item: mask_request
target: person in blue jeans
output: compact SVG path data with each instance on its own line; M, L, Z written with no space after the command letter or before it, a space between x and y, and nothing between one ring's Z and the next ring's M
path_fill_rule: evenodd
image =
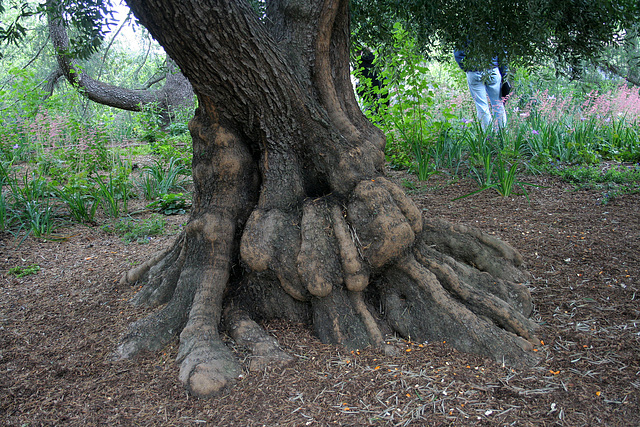
M506 66L501 70L498 57L494 57L489 65L486 69L479 70L474 68L465 66L464 60L466 55L463 50L455 50L454 55L456 61L462 70L466 72L468 85L476 106L477 115L483 129L486 130L495 120L498 127L504 127L507 121L505 109L501 97L501 90L503 74L502 73L506 74Z

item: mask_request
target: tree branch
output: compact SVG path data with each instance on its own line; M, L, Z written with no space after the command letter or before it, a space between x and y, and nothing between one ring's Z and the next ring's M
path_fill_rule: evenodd
M46 78L44 82L44 89L46 93L43 100L45 100L52 96L56 85L59 79L65 75L60 68L56 67Z
M628 82L636 86L640 86L640 77L632 75L630 72L625 73L617 66L605 60L603 60L598 64L609 72L624 79Z
M98 103L116 108L132 111L140 111L144 105L154 104L162 111L166 111L172 105L176 105L175 92L182 93L183 86L188 85L184 77L174 79L173 83L178 85L179 89L166 85L160 90L133 90L112 85L96 80L83 71L82 67L75 63L69 55L69 38L57 5L58 0L48 0L48 23L51 39L55 49L59 66L67 80L84 94L90 100Z

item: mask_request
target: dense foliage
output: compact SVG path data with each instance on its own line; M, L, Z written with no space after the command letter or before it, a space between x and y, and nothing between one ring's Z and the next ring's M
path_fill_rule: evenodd
M49 235L71 222L95 223L97 217L109 218L109 224L131 213L128 201L135 197L145 198L149 203L173 197L170 202L161 202L162 212L173 212L170 208L188 206L188 196L173 195L185 189L190 172L191 148L186 122L193 112L193 107L180 110L168 125L162 121L159 112L151 104L138 113L122 111L90 102L66 81L53 73L57 66L47 35L46 24L34 15L20 20L27 30L28 37L21 40L21 49L8 50L0 62L0 177L2 188L0 198L0 231L8 231L18 235ZM80 63L83 69L112 84L143 88L148 86L165 67L165 55L143 29L136 28L136 38L127 38L113 29L101 51ZM153 165L139 168L140 174L132 175L136 156L153 155L156 160Z
M607 193L604 202L620 193L638 190L640 98L637 90L612 73L592 69L573 81L559 77L548 61L536 67L513 67L515 92L507 102L509 126L500 132L483 133L477 124L463 75L452 60L449 50L456 42L477 33L473 45L484 51L497 48L497 40L505 40L511 54L524 63L538 60L592 58L597 51L606 55L612 65L628 64L631 77L638 57L636 26L619 35L624 42L617 49L614 36L637 11L634 2L580 2L592 8L589 13L577 13L577 2L439 2L380 0L372 2L352 1L354 44L380 47L378 68L386 86L368 89L383 103L370 105L363 99L363 108L388 136L387 157L393 167L406 168L425 180L435 173L448 173L452 179L475 178L479 189L494 189L501 194L526 193L526 174L543 171L558 174L580 186L601 185ZM90 103L63 81L53 91L49 75L55 66L44 23L31 13L38 10L4 0L3 22L14 22L0 32L5 42L20 43L20 49L5 50L0 69L0 230L47 235L68 221L93 222L100 211L107 217L125 217L129 212L127 200L135 196L148 200L150 209L165 214L188 210L190 196L186 191L191 145L186 123L193 111L187 107L167 127L151 105L139 113L122 112ZM105 27L96 32L77 32L75 37L93 38L92 49L103 49L81 62L84 68L113 83L143 88L164 65L164 55L141 28L136 42L106 34L107 44L98 43ZM70 26L81 28L110 15L102 2L94 1L83 16L85 2L68 3ZM135 156L152 155L156 159L134 178L132 171ZM496 24L494 31L482 31L492 10ZM600 173L599 167L604 161L625 166ZM357 69L354 74L363 89L368 86ZM607 16L607 25L591 25ZM253 2L257 12L265 4ZM545 36L555 43L541 43ZM577 42L586 36L590 43ZM425 60L430 55L441 60Z
M391 42L394 24L401 21L416 39L423 52L436 47L443 53L471 40L467 48L472 57L479 57L498 52L508 52L511 60L530 62L546 57L552 57L562 62L577 64L578 60L597 56L605 46L617 43L624 35L623 31L636 24L640 13L640 6L636 0L590 0L586 1L564 0L531 0L514 2L503 0L478 1L374 0L351 0L352 25L357 45L378 46ZM36 13L44 13L48 7L60 7L69 26L75 30L70 53L77 57L87 58L100 47L113 20L111 0L68 0L32 5L26 1L11 2L4 0L0 2L0 14L4 12L9 2L14 11L10 25L0 26L0 40L16 43L28 30L20 21ZM262 13L266 1L250 0L257 13Z
M9 18L10 25L4 26L0 25L0 40L19 46L21 41L27 34L29 30L29 18L35 15L45 14L51 8L57 8L61 11L68 26L74 30L74 35L71 39L68 53L74 57L82 59L87 59L101 47L110 27L114 25L113 12L113 6L111 0L90 0L55 2L48 1L41 3L37 3L26 1L6 1L0 1L0 14L8 13L4 16ZM7 9L7 4L11 5Z
M559 63L578 64L581 59L597 57L604 47L617 44L627 28L632 27L638 20L640 7L635 0L591 0L587 1L553 0L506 1L502 0L480 1L437 1L413 0L400 2L395 0L352 0L352 24L356 40L360 44L381 49L386 52L391 51L394 25L399 22L403 23L408 32L417 40L417 46L422 53L449 53L464 44L470 57L480 61L498 53L506 52L511 62L529 64L538 63L550 58Z
M571 80L557 76L552 69L541 67L530 70L521 67L514 72L513 83L515 90L506 101L508 124L506 128L483 131L476 120L474 104L467 90L465 77L452 59L442 62L428 62L415 50L415 41L399 24L393 31L395 55L380 68L380 79L386 83L382 89L373 85L356 70L356 77L367 90L359 89L361 95L369 92L372 96L363 96L361 102L368 115L387 135L387 157L393 166L414 171L422 181L437 173L447 173L452 179L471 178L477 180L480 190L492 188L505 197L517 190L526 194L526 184L519 179L522 174L543 172L563 174L564 169L573 165L589 165L597 170L603 162L625 163L627 167L621 174L630 176L617 184L630 184L619 192L637 191L640 156L640 94L637 88L614 76L592 71L579 80ZM604 201L616 195L614 190Z

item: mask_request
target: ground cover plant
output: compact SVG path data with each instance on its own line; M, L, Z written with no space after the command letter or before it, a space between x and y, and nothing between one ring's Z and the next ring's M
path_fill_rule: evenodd
M135 242L140 243L146 243L154 236L163 234L166 222L161 216L153 215L151 217L141 220L137 220L126 218L111 222L102 226L104 231L122 236L124 242L127 243Z

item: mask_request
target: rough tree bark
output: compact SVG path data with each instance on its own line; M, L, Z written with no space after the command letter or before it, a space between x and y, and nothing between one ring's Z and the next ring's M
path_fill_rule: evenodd
M158 309L130 326L116 350L116 358L130 358L142 350L158 350L179 334L180 379L192 394L209 397L232 383L241 372L240 366L219 336L224 327L237 342L253 351L250 368L258 369L270 363L291 363L293 359L256 323L264 319L281 318L309 323L321 340L359 349L368 345L384 347L384 335L394 332L414 340L444 340L461 350L481 354L506 363L518 365L533 363L534 324L528 317L533 309L520 254L508 245L477 230L434 219L423 219L420 211L402 191L384 177L384 137L360 112L349 80L348 0L268 0L267 19L260 20L244 1L128 0L129 6L180 67L193 86L200 105L189 125L193 141L194 202L189 222L173 246L123 276L123 283L145 283L133 302Z
M69 38L62 17L61 6L59 0L47 0L47 14L49 33L56 55L58 69L53 73L61 73L69 83L80 90L90 100L107 106L130 111L141 111L144 106L153 105L168 124L172 109L186 105L190 105L193 99L193 93L190 83L186 78L175 66L171 60L167 57L167 66L166 81L163 87L157 90L143 89L129 89L109 84L95 79L76 64L72 57L68 54L69 46Z
M626 72L616 65L606 60L602 60L599 65L606 71L624 79L635 86L640 86L640 76L634 75L633 71L630 66Z

